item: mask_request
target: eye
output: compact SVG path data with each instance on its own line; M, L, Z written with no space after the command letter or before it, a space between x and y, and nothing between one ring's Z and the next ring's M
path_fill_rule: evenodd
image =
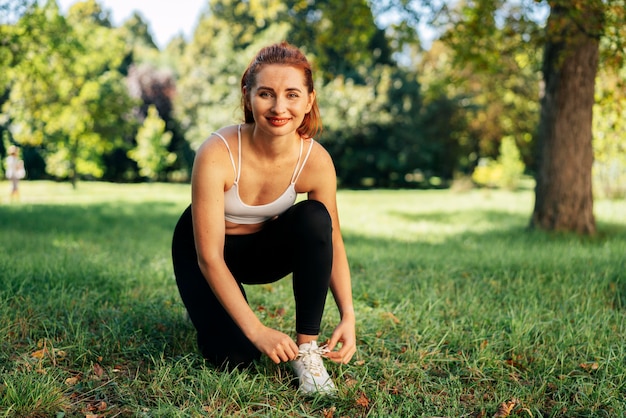
M259 97L263 98L267 98L271 97L271 93L266 91L263 91L259 93Z
M298 93L292 92L288 94L288 98L290 98L294 99L299 97Z

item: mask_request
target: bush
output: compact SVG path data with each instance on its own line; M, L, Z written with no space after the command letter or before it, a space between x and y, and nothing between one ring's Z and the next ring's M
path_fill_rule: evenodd
M517 189L525 169L525 165L521 159L521 155L512 137L504 137L500 147L500 155L496 161L486 158L481 158L471 177L477 185L494 188L502 188L510 190Z

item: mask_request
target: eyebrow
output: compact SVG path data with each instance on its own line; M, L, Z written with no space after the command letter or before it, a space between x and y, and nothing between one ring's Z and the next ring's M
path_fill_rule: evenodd
M273 92L274 90L273 88L265 86L259 86L258 85L257 90L268 90ZM301 89L294 87L290 87L285 90L287 91L293 91L300 92L301 94L302 90Z

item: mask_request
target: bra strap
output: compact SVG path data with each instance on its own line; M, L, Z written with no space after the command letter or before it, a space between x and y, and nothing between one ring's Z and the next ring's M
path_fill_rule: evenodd
M315 141L312 137L310 140L311 142L308 149L304 159L293 179L291 184L295 184L303 170L308 159L314 144ZM302 149L304 140L302 138L301 141L301 151L300 151L302 154Z
M238 177L237 169L235 165L234 159L230 148L226 139L221 134L217 132L214 132L210 135L214 135L218 137L223 141L227 148L231 162L233 167L234 173L237 177L235 180L235 184L237 183Z

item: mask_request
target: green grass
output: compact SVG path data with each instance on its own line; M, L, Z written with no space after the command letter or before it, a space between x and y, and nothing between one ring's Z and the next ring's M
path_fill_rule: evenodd
M493 417L504 402L513 406L511 417L614 417L626 415L626 275L626 201L596 201L599 234L593 238L525 231L533 205L532 192L342 191L339 195L342 224L352 270L359 350L350 366L327 364L340 390L336 398L304 398L298 395L289 368L262 361L253 370L220 372L205 364L196 351L194 334L178 296L169 259L171 233L178 216L189 202L189 186L156 184L126 185L81 182L75 192L67 183L23 182L21 203L0 203L0 417L113 417L240 416L411 417L416 416ZM268 324L293 334L293 305L289 279L267 286L247 287L251 305ZM322 331L327 338L338 318L330 297Z

